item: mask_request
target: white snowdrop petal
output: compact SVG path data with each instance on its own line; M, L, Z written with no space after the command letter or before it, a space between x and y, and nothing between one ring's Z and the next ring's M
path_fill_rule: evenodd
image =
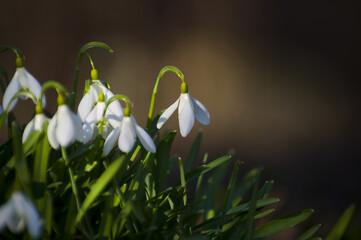
M90 93L86 93L81 100L78 106L78 114L83 122L84 122L86 118L91 111L93 107L94 101L93 103L93 98Z
M210 121L210 116L208 111L202 103L195 99L196 98L191 97L191 98L193 102L195 117L197 121L203 125L209 125Z
M11 232L17 234L21 232L25 229L25 222L24 218L21 218L15 214L11 215L13 216L10 216L7 222L7 225Z
M74 125L76 129L76 132L75 139L80 142L82 141L84 133L83 134L82 122L79 116L80 115L74 114L76 113L70 112L72 113L72 117L74 122Z
M33 118L27 125L24 130L22 138L22 142L24 143L29 137L33 131L34 129L35 122L35 118Z
M165 110L158 120L157 124L157 128L160 129L163 125L169 118L174 112L177 108L178 107L180 98L178 98L172 105Z
M57 113L55 113L53 117L49 122L48 128L47 130L47 134L50 145L55 149L58 149L59 147L59 143L56 138L55 134L55 130L57 125L57 119L56 117Z
M113 112L111 109L107 108L105 115L105 116L107 120L111 125L113 128L120 127L122 119L123 119L123 112Z
M45 121L48 121L48 118L43 114L36 114L34 120L35 120L34 125L34 130L42 130L43 125Z
M95 126L96 120L96 108L94 108L89 114L86 118L82 126L83 134L82 142L85 143L86 143L92 139Z
M118 128L116 128L112 131L111 131L107 138L106 138L103 149L103 153L106 157L108 155L114 146L119 136L119 133L120 129Z
M156 152L156 148L152 139L149 135L145 130L135 123L132 124L134 124L136 133L141 143L147 151L152 152L150 153L154 153Z
M23 200L24 208L24 212L26 224L30 235L34 238L36 238L40 237L41 233L40 220L40 218L39 214L32 203L31 203L25 196Z
M118 143L119 149L124 152L126 152L126 153L131 151L134 145L136 138L136 134L133 125L132 119L129 117L124 117L122 121Z
M109 124L107 123L103 126L102 135L103 139L107 139L108 136L114 128Z
M21 86L18 80L18 70L17 70L14 75L14 76L9 84L6 89L3 96L3 105L4 109L8 108L8 111L11 111L14 107L18 100L19 99L15 99L11 102L10 106L9 104L14 95L20 91L21 87Z
M191 98L189 94L181 94L179 106L178 110L179 118L179 122L180 132L183 137L185 137L188 135L194 124L194 109L193 104L191 100Z
M9 202L5 204L0 208L0 232L4 229L6 225L8 220L14 213L14 209L12 204L10 203L12 202Z
M30 92L34 94L37 98L38 99L39 99L41 92L41 86L39 82L35 79L33 75L32 75L24 68L23 67L24 74L26 78L27 86L28 87ZM45 107L46 102L45 97L44 95L42 101L42 106Z
M78 128L77 123L74 118L73 114L66 104L65 106L65 104L58 107L57 116L57 125L55 131L55 135L57 140L62 147L67 147L75 141L76 137L76 136L79 132Z

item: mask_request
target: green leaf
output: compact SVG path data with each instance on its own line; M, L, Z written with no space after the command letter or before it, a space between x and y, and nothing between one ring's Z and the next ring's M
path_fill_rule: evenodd
M7 117L7 113L5 112L4 112L0 114L0 133L6 121Z
M310 217L314 212L311 208L306 210L302 210L286 216L276 220L274 220L263 225L256 229L255 229L253 237L256 238L262 238L270 236L288 229L304 221Z
M30 176L28 168L25 157L23 152L22 145L21 134L20 129L16 121L12 121L13 146L13 150L15 158L15 167L17 175L24 189L28 196L32 196L30 186Z
M352 204L344 211L341 217L340 217L335 225L327 237L326 240L340 240L343 235L347 227L349 222L351 219L355 209L355 205L353 204Z
M266 216L267 216L272 213L276 211L275 210L273 207L273 209L269 209L254 216L254 219L257 220L265 217Z
M252 194L250 202L250 208L248 212L248 216L246 224L246 234L245 238L246 240L250 240L253 238L254 226L254 216L256 208L257 198L257 192L259 181L260 175L260 171L259 169L256 173L256 175Z
M179 167L180 173L181 185L184 189L183 203L185 207L187 201L187 197L186 184L184 173L183 165L182 160L181 158L178 158Z
M111 163L109 166L96 181L91 190L85 199L76 217L76 223L80 223L81 220L87 210L95 200L101 193L112 179L121 167L125 161L126 158L124 154Z
M311 238L319 229L321 226L321 224L318 224L310 228L305 232L296 239L298 240L307 240Z
M202 137L202 132L200 131L197 135L193 143L190 151L189 152L184 165L184 172L188 172L192 170L194 168L197 158L197 154L198 156L201 141Z
M185 174L185 179L187 183L191 181L193 179L197 177L202 174L204 174L223 164L233 157L230 155L225 155L205 165L203 165ZM179 179L172 185L174 186L178 186L180 183L180 179Z
M155 155L154 164L154 170L153 168L155 184L156 188L156 192L160 192L166 188L167 178L167 173L169 161L170 151L174 138L175 137L177 132L173 131L165 135L162 139L157 148L157 151Z

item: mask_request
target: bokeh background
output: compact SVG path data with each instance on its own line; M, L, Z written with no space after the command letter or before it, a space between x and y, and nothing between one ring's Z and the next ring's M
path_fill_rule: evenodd
M163 66L174 65L181 69L189 86L190 93L207 107L211 115L211 125L206 127L196 124L188 139L177 137L174 152L185 155L199 128L203 129L202 155L207 151L212 160L231 149L235 150L235 160L245 161L242 174L257 166L264 166L263 179L275 179L276 187L273 194L282 200L278 207L283 214L300 209L315 208L315 213L311 221L325 223L321 231L327 232L345 208L352 203L356 203L357 210L348 234L352 237L360 233L361 180L360 73L360 6L354 2L306 1L247 1L243 0L223 1L180 1L166 0L144 1L44 1L0 0L0 45L7 44L15 46L22 50L26 58L25 67L42 83L49 80L58 80L71 90L76 57L81 46L90 41L106 42L115 51L111 55L101 48L89 50L102 80L109 82L113 92L126 94L135 102L133 113L141 125L145 126L151 93L158 73ZM156 104L156 113L167 107L176 100L179 94L180 80L174 75L168 74L161 81ZM17 105L15 113L22 123L29 121L34 113L33 105L28 101ZM13 52L0 54L0 65L5 66L11 77L15 69ZM79 87L89 78L90 64L85 57L81 63ZM48 112L55 113L56 94L48 92ZM176 116L165 127L178 129ZM1 132L1 142L5 141L5 134Z

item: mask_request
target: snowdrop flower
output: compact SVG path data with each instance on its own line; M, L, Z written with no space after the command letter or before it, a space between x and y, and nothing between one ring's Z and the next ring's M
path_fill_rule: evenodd
M24 130L22 140L23 143L27 140L33 131L36 130L41 131L43 126L44 122L49 121L49 118L44 115L42 109L41 105L37 105L36 108L36 114L34 118L28 123Z
M14 192L10 200L2 206L0 208L0 231L2 231L6 225L7 225L11 232L17 234L23 231L26 226L31 237L35 238L39 238L41 234L40 216L33 204L30 201L22 192Z
M64 97L60 93L58 96L58 107L57 111L49 122L47 136L48 134L48 139L50 144L54 149L58 149L60 144L61 147L66 147L73 143L75 140L82 141L83 136L83 132L81 120L79 116L73 113L65 103Z
M10 111L14 108L16 103L18 99L14 99L11 103L11 100L14 96L16 94L22 89L30 92L36 96L38 99L40 96L41 90L41 86L37 80L24 68L24 66L22 58L18 57L16 60L16 64L17 68L15 73L11 81L7 87L3 96L3 104L4 108ZM45 106L45 98L43 98L42 103L43 106Z
M104 101L104 95L101 91L98 98L98 101L95 106L84 120L83 129L84 134L83 137L83 143L86 143L96 137L98 127L95 125L102 120L103 114L106 107L106 103ZM110 124L104 123L108 125L104 128L108 129ZM109 132L105 131L105 134ZM105 135L105 139L106 137L108 135Z
M4 114L4 110L2 106L0 104L0 117L3 112Z
M92 111L95 107L99 99L99 95L102 91L104 98L105 102L115 95L106 87L103 84L99 79L98 75L98 71L96 69L92 69L91 74L92 79L92 83L89 88L88 92L85 93L78 106L78 114L84 124L88 115L93 114ZM108 107L105 114L108 122L114 127L118 126L120 122L119 119L122 119L123 115L123 109L118 101L113 101Z
M160 117L157 123L157 128L160 129L178 107L178 113L180 133L184 138L188 135L194 124L194 118L203 125L208 125L210 122L210 118L209 114L207 110L202 103L197 100L189 95L187 85L184 81L181 86L181 95L171 106L166 109Z
M138 125L134 117L130 113L129 107L127 105L124 111L124 116L121 121L119 125L109 134L104 144L103 153L105 156L108 155L118 139L118 146L120 150L127 153L131 151L134 145L137 135L142 145L143 145L146 150L154 154L156 150L154 143L152 139L145 130Z

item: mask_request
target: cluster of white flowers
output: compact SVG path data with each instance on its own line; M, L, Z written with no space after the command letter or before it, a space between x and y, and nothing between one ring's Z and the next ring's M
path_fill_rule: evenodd
M89 86L79 104L77 110L77 114L72 111L66 103L65 93L58 89L58 108L51 120L42 112L46 102L44 95L44 90L36 79L24 68L22 58L18 57L16 61L17 68L14 76L4 92L2 106L0 106L0 116L12 111L19 98L25 99L27 95L17 94L21 92L29 93L36 105L35 116L27 125L24 130L22 140L24 144L35 130L42 131L44 127L44 123L48 123L47 137L53 149L66 148L76 141L86 144L95 139L99 133L104 140L103 155L107 157L117 142L120 150L126 153L130 152L133 148L137 138L146 150L151 153L156 153L156 147L150 135L141 127L137 123L128 106L128 102L124 100L127 106L123 108L118 100L114 98L114 94L99 80L97 70L93 69L91 73L92 79ZM7 225L11 231L17 233L23 230L26 225L31 236L37 238L40 234L40 216L35 208L24 194L16 191L12 196L11 200L0 208L0 232ZM178 112L180 133L184 137L188 135L194 124L194 119L204 125L209 125L210 119L208 111L200 102L189 95L187 85L183 82L181 86L181 95L172 105L163 112L157 123L157 128L160 129L178 107Z

